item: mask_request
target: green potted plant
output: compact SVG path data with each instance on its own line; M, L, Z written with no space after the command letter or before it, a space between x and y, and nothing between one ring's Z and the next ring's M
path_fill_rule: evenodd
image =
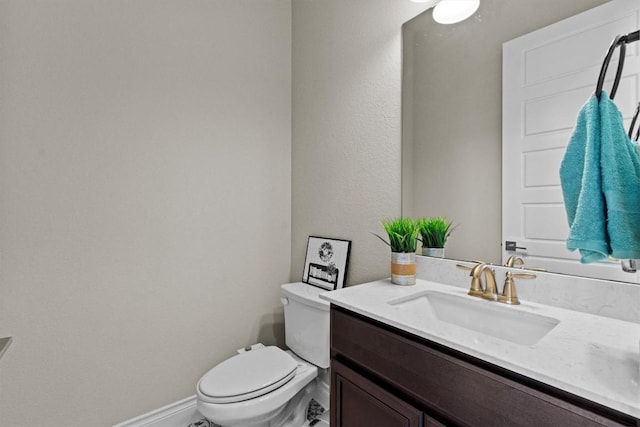
M416 272L416 254L417 242L419 231L416 221L410 218L399 217L401 218L386 219L381 222L387 234L389 241L387 241L379 235L375 235L390 247L392 252L391 263L391 283L399 285L414 285Z
M418 240L422 241L422 255L441 257L444 257L444 248L448 238L453 230L452 222L442 215L442 217L420 218L416 221L419 232Z

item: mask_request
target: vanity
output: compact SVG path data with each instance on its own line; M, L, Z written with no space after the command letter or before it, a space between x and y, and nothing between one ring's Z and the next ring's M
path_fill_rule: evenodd
M430 426L453 425L486 426L585 426L608 425L640 426L640 323L611 318L586 312L521 300L522 305L510 306L468 296L463 283L450 284L418 279L415 286L395 286L383 280L326 293L321 296L331 302L331 355L332 359L331 426Z

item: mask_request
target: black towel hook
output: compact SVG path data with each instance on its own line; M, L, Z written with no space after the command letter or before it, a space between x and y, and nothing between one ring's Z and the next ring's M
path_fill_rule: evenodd
M598 80L595 94L599 100L600 98L608 66L615 50L619 46L620 48L618 61L618 65L612 89L609 95L611 100L613 100L617 91L623 69L626 53L626 44L640 40L640 30L623 35L619 35L615 37L609 48L602 65Z
M639 102L633 117L631 123L628 133L628 137L631 139L635 139L637 142L640 136L640 125L639 125L635 135L635 138L633 138L633 131L636 124L636 122L640 114L640 104Z
M605 78L608 67L616 47L620 46L618 65L612 89L609 95L610 99L614 98L619 84L623 69L626 52L626 35L618 35L611 44L606 55L601 68L598 80L595 94L598 99L600 99Z

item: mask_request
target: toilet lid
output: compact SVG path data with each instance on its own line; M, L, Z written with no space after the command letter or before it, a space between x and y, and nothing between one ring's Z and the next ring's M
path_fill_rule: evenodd
M205 374L199 382L199 390L211 403L228 403L246 400L263 395L281 386L290 380L295 375L297 363L289 354L277 347L271 346L245 352L224 361Z

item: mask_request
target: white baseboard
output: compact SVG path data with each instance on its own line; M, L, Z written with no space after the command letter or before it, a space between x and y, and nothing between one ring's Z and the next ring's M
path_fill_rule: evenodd
M112 427L168 427L185 426L201 417L197 411L196 406L196 396L194 395L185 399L168 405L132 419L118 424Z

